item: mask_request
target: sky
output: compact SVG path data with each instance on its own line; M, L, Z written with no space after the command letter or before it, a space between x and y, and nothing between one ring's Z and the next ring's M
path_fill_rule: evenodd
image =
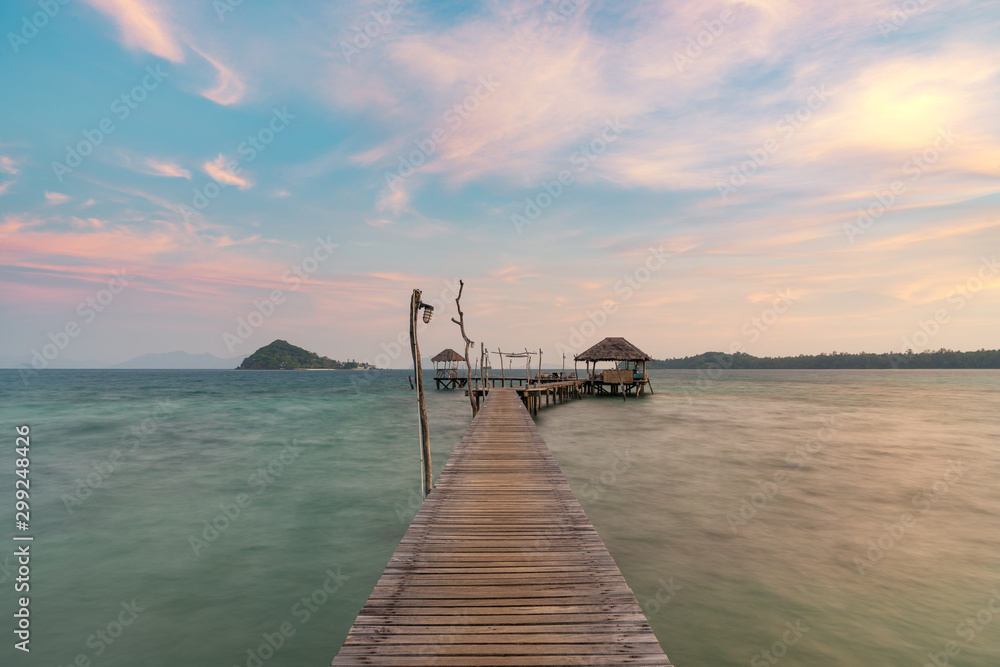
M737 349L756 355L997 348L1000 324L1000 157L1000 4L988 1L839 2L754 0L732 2L468 1L279 2L126 0L34 0L0 4L0 362L55 366L70 362L118 363L142 354L175 351L239 358L278 338L337 359L357 359L396 369L409 366L408 311L413 288L437 310L418 335L425 356L462 344L454 309L460 279L467 334L491 350L542 349L546 367L609 336L623 336L657 359Z

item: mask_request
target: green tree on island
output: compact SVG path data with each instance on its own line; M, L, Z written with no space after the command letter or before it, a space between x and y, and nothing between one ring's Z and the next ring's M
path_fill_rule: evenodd
M285 370L308 369L326 369L347 370L372 368L369 364L352 360L344 362L333 360L293 345L284 340L277 340L259 349L245 359L237 369L242 370Z

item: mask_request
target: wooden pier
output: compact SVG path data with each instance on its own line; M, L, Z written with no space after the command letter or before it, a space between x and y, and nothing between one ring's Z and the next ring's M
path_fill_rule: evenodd
M514 389L491 389L482 407L440 475L352 627L332 665L655 665L670 666L633 593L574 495Z
M530 414L537 415L544 399L545 406L559 404L571 399L581 398L583 393L587 390L588 380L567 380L559 381L540 382L514 389ZM478 406L493 389L488 387L484 388L475 387L471 390Z

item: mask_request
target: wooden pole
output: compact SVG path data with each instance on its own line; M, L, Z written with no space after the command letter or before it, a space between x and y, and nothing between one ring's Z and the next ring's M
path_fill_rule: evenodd
M488 360L488 352L485 343L481 343L480 362L480 374L483 388L485 389L486 385L486 380L487 376L486 369L486 364Z
M620 366L616 363L615 365L618 370L618 376L620 388L621 392L622 392L623 402L627 401L626 396L624 378ZM626 364L627 367L627 361Z
M460 326L461 333L465 343L465 359L467 366L469 394L470 404L474 418L479 410L472 392L472 369L469 357L469 348L475 344L467 337L464 327L464 315L461 309L460 300L464 286L464 281L460 280L460 288L459 293L456 298L456 303L459 316L459 319L452 318L452 321Z
M498 346L498 357L499 355L501 373L503 382L502 381L502 386L506 386L506 375L505 370L503 366L503 355L501 350Z
M411 352L414 364L414 372L418 401L421 446L420 450L421 472L421 485L422 495L426 496L433 487L431 457L429 442L429 431L427 414L422 377L422 372L419 347L417 336L417 319L421 304L422 291L414 289L411 300L410 315L410 332Z

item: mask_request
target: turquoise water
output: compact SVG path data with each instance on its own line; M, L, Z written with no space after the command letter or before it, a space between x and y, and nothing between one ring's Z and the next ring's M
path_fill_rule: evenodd
M1000 440L1000 373L993 371L757 371L720 373L716 377L681 371L655 371L653 395L635 401L589 398L540 412L540 430L639 599L670 658L678 665L922 665L932 660L979 667L1000 665ZM414 513L419 481L415 406L405 372L49 371L22 383L15 371L0 371L0 422L8 444L0 497L0 515L8 541L13 534L14 425L31 425L31 655L13 650L13 542L0 552L0 602L6 623L0 664L69 665L82 656L93 665L256 665L256 653L265 665L328 665ZM435 472L439 471L470 420L467 399L458 392L428 392Z

